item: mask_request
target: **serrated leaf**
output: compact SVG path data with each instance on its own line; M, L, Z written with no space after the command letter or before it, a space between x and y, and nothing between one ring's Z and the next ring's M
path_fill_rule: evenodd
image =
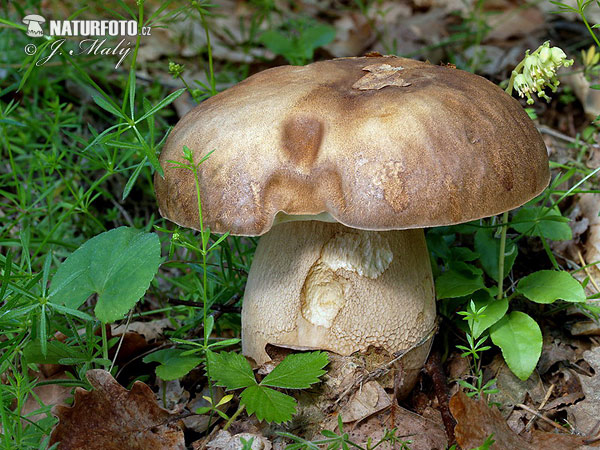
M584 302L586 299L585 291L581 284L566 271L542 270L531 274L521 279L517 286L517 291L522 294L530 300L537 303L548 304L560 299L570 302Z
M84 303L91 294L98 293L98 298L95 308L95 315L101 322L108 323L122 318L146 292L160 265L160 242L157 234L144 232L128 227L121 227L100 234L89 240L72 253L60 266L52 280L50 287L49 301L56 304L62 304L71 309L76 309Z
M324 352L310 352L304 353L290 354L262 380L261 385L292 389L303 389L308 388L312 384L319 382L319 378L327 372L323 369L328 363L328 355Z
M531 317L524 313L518 311L515 311L505 316L490 329L490 335L494 344L500 347L504 358L508 366L514 374L522 380L526 380L531 374L535 368L541 354L542 346L542 334L538 325Z
M238 353L232 352L224 352L216 353L208 350L207 356L209 367L210 377L214 380L217 385L226 387L229 390L243 388L257 385L251 366L244 356Z
M494 238L492 230L482 228L477 231L475 235L474 242L476 251L480 254L480 259L481 265L488 276L497 282L498 280L498 264L500 244L500 239ZM517 256L518 252L517 246L511 241L507 239L505 248L504 271L505 278L510 272Z
M190 356L183 356L181 350L173 349L164 349L151 353L143 358L143 362L147 363L156 362L160 364L156 369L156 375L165 381L178 379L188 374L188 373L202 362L201 358Z
M274 390L265 386L255 385L244 390L240 395L242 403L245 404L248 415L255 414L258 420L263 421L281 423L289 421L296 411L296 401L290 396Z
M438 300L440 299L460 297L468 295L484 287L483 279L481 275L471 275L455 270L450 269L439 276L435 281L435 287Z
M528 236L536 236L545 238L556 241L569 240L572 238L572 231L568 224L569 219L562 216L558 208L551 209L547 207L538 206L540 207L523 207L513 216L511 226L515 230Z

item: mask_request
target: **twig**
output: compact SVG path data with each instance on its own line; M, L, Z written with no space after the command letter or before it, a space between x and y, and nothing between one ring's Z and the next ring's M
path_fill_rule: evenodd
M434 389L438 402L440 411L448 439L448 445L450 446L455 443L455 439L454 430L456 422L450 412L446 378L445 374L444 374L439 351L434 350L430 355L425 365L425 370L433 381Z
M538 126L537 128L539 132L552 136L556 138L567 142L577 144L581 144L593 148L600 149L600 144L590 144L575 138L569 136L551 128L544 126Z
M418 347L428 342L436 333L438 329L438 324L436 323L428 334L408 348L395 353L394 354L394 359L386 363L374 370L358 377L356 381L343 392L333 404L337 405L351 393L368 381L379 378L385 375L393 368L396 363L408 353Z
M542 414L534 410L523 404L516 404L515 406L524 410L543 420L554 427L567 434L572 434L571 431L552 420L548 418Z
M543 400L537 409L538 413L543 409L550 397L555 387L555 384L552 384L546 393L546 394ZM534 416L529 422L525 428L525 431L529 431L535 422L537 417L538 416Z
M119 342L110 367L108 371L109 373L113 371L112 370L114 366L120 351L123 342L129 326L132 316L133 310L132 308L129 312L126 324L123 332L120 337Z
M577 248L577 253L581 263L583 269L588 276L590 280L590 281L599 293L600 293L600 288L592 275L588 269L587 264L581 253L582 252L578 249Z

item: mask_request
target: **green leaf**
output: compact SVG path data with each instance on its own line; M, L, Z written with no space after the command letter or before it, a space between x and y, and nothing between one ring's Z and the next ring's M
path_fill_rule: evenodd
M145 233L130 227L121 227L100 234L89 240L69 256L60 266L52 280L50 288L49 301L56 304L62 304L71 309L76 309L84 303L91 294L98 293L98 298L95 308L95 316L105 324L122 318L146 292L160 265L160 244L158 236L152 233Z
M251 366L245 357L239 353L231 352L224 352L216 353L211 351L207 351L207 357L209 370L211 378L220 386L224 386L229 390L243 388L257 385Z
M475 249L480 255L480 262L486 274L491 278L497 282L498 280L498 263L500 247L500 239L494 238L493 233L491 230L481 228L476 232L474 241ZM507 239L505 249L504 272L504 277L508 276L518 254L517 246L511 241Z
M314 49L328 44L335 39L336 31L334 27L327 25L315 25L309 27L301 32L300 37L300 41L304 50L303 56L307 59L312 59L313 55Z
M572 237L572 231L568 224L569 219L562 216L558 208L551 209L547 207L523 207L513 216L511 226L515 230L528 236L534 236L541 237L556 241L565 240L570 240Z
M258 420L263 421L281 423L291 420L292 416L296 411L296 401L290 396L279 392L264 386L254 385L244 390L240 395L242 403L246 405L248 415L255 414Z
M107 100L101 96L96 94L92 94L93 99L96 104L106 111L120 118L127 120L127 117L118 108L114 106Z
M258 40L262 44L275 54L284 56L292 54L295 50L293 43L285 35L280 32L274 30L270 30L261 34Z
M530 300L537 303L548 304L560 299L570 302L584 302L586 299L585 291L581 284L567 271L543 270L531 274L521 279L517 286L517 291L522 294Z
M186 91L185 87L175 91L170 94L157 104L148 110L139 118L135 120L136 124L144 120L170 104Z
M305 353L290 354L262 380L261 385L292 389L303 389L307 388L312 384L319 382L319 378L327 372L323 369L328 363L328 355L324 352L309 352Z
M460 297L468 295L484 287L483 279L481 275L472 275L463 273L456 270L450 269L439 276L435 281L435 286L438 299Z
M541 354L542 346L542 334L538 325L531 317L524 313L515 311L505 316L490 328L490 333L493 343L499 347L508 366L514 374L522 380L526 380L534 370Z
M80 351L79 347L71 346L56 340L53 340L47 343L46 354L44 355L39 341L29 341L23 349L23 356L28 363L49 364L59 364L60 361L65 358L84 358L88 355L86 355Z
M508 309L508 300L505 298L497 300L488 295L488 300L474 300L476 309L487 306L485 310L479 318L473 320L472 327L472 334L475 339L479 338L483 332L496 323L505 315Z
M473 251L466 247L451 247L451 258L455 261L459 261L463 262L468 261L473 261L479 258L480 255L476 252Z
M188 373L202 362L201 358L190 356L183 356L181 350L173 349L164 349L151 353L143 358L143 362L147 363L156 362L161 363L156 369L156 375L165 381L178 379L188 374Z

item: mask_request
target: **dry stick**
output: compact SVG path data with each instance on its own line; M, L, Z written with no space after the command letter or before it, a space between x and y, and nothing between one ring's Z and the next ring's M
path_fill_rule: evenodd
M588 269L587 264L585 260L582 255L581 250L577 249L578 256L585 272L588 276L590 280L590 281L599 293L600 293L600 288L598 284L596 282L594 278Z
M542 410L549 399L555 387L555 384L552 384L551 386L546 393L546 394L543 400L537 409L538 413ZM538 416L534 416L529 422L525 428L525 431L529 431L535 422Z
M342 393L334 403L335 406L347 396L365 383L371 380L376 379L387 374L394 366L394 364L402 358L409 352L418 347L419 347L427 342L436 334L438 327L437 322L427 335L417 342L408 348L395 353L394 354L394 359L386 363L374 370L358 377L358 379Z
M589 144L585 142L569 136L551 128L544 126L538 126L537 128L540 133L546 134L570 143L576 143L585 145L589 147L596 148L600 148L600 145L596 144Z
M440 411L446 432L449 446L453 445L455 442L454 427L456 426L456 422L450 412L446 378L445 374L444 374L439 351L434 350L430 355L425 365L425 370L433 381L434 389L438 402Z
M132 308L129 312L126 324L123 333L122 333L115 353L108 372L111 373L115 363L120 351L123 342L129 326L132 316L133 310ZM111 332L112 334L112 329Z
M534 410L523 404L517 404L515 406L524 410L543 420L554 427L567 434L572 434L571 431L557 423L548 418L542 414Z

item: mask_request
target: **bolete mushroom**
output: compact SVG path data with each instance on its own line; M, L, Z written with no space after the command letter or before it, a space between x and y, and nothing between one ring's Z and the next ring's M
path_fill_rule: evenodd
M28 29L26 33L28 37L39 37L44 35L42 27L41 29L41 24L45 23L46 19L42 16L35 14L31 14L24 17L21 21L26 25L28 25Z
M318 62L301 67L284 66L266 70L203 102L180 121L170 135L161 156L166 178L155 176L156 192L162 215L184 227L199 228L196 192L191 171L170 166L166 160L181 160L184 145L192 150L197 162L211 150L215 150L200 167L200 189L205 223L213 232L262 237L258 245L245 290L242 317L243 353L259 364L271 360L265 349L268 344L297 349L322 349L345 356L377 347L391 355L408 348L415 348L404 364L404 391L411 388L430 349L430 335L435 319L434 285L423 228L455 224L493 215L515 208L539 194L548 185L549 171L545 144L519 102L482 77L459 70L396 57L360 57Z

